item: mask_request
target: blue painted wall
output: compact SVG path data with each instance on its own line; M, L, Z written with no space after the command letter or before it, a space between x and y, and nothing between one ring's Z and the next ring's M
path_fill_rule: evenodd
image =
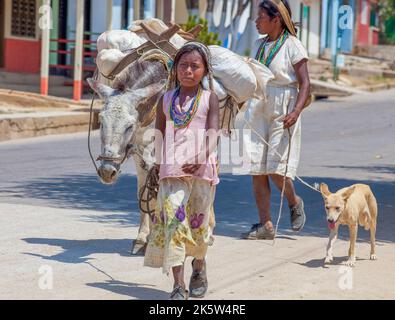
M353 36L355 29L355 25L354 21L356 9L356 0L350 0L349 3L352 9L352 14L346 16L346 11L342 10L338 11L345 2L342 0L322 0L321 22L320 49L321 55L327 47L330 49L333 58L336 53L337 46L340 46L340 51L346 53L352 52L353 46ZM351 18L351 28L339 29L339 18L348 25Z

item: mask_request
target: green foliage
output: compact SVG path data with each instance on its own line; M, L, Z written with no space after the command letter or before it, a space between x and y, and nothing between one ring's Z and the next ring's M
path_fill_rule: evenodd
M386 44L395 44L395 0L383 0L379 2L379 14L381 22L380 42Z
M390 18L393 17L395 17L395 0L381 0L379 4L379 13L381 18L385 21Z
M251 53L251 49L249 48L248 48L244 50L244 56L249 57L250 57Z
M213 32L209 32L208 29L208 21L205 19L199 18L195 15L191 16L190 17L189 15L187 23L181 26L181 28L185 31L187 31L191 29L195 26L199 24L200 24L204 27L203 28L200 32L197 39L203 43L207 45L221 45L221 41L219 40L218 39L218 34Z

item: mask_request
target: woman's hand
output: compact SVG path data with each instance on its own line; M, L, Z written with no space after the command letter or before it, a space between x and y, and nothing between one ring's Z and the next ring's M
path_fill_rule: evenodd
M292 112L287 115L286 116L283 121L284 125L284 129L285 129L289 128L295 124L300 114L300 111L296 109L295 108Z

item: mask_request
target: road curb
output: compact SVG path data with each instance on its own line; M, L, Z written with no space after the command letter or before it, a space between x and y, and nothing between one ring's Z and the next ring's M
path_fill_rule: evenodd
M0 141L15 139L35 137L52 134L56 134L71 133L87 131L89 126L89 112L76 112L70 111L68 112L45 112L32 114L32 113L4 115L0 115ZM98 117L98 110L94 110L92 120L92 129L96 129L99 128Z
M395 88L395 82L391 82L389 83L384 83L373 85L366 85L357 87L357 89L372 92L374 92L382 90L386 90L390 89Z

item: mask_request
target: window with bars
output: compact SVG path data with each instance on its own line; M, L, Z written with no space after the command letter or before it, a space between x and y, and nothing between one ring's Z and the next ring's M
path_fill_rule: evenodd
M12 0L11 30L11 35L21 37L35 38L36 34L36 0Z

